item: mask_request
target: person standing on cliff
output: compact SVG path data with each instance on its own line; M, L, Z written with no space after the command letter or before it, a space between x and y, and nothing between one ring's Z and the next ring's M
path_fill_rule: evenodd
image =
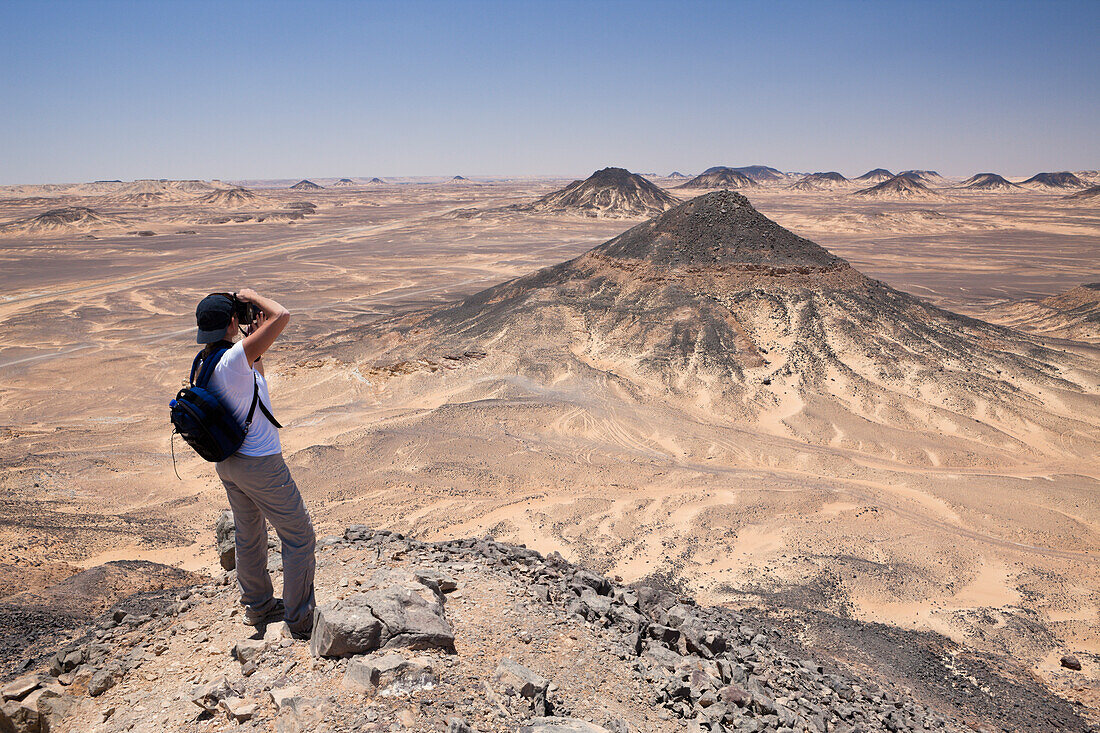
M246 606L245 623L256 626L285 621L293 635L306 638L311 632L314 605L315 536L308 510L283 458L278 431L272 422L259 415L251 424L239 451L216 464L216 471L225 486L235 523L236 563L242 604ZM206 296L197 306L198 343L206 345L206 356L228 348L218 362L209 381L210 388L241 425L245 424L257 387L261 404L271 405L262 358L288 324L291 313L283 306L247 288L234 294L217 293ZM282 600L275 597L267 565L268 542L267 521L273 526L282 544L284 584ZM255 307L255 318L243 338L237 309L241 301Z

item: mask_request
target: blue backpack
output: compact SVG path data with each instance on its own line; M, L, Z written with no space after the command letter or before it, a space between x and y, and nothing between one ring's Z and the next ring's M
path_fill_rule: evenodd
M208 386L209 381L218 362L230 347L219 345L218 349L204 359L202 350L194 359L189 379L190 386L181 389L169 404L174 433L179 433L188 444L204 459L211 462L220 462L237 452L243 443L250 427L257 406L272 424L278 428L282 427L259 398L258 379L254 373L254 395L245 423L242 427Z

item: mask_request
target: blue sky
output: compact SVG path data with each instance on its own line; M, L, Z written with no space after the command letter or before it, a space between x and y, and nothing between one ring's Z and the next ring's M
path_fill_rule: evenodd
M0 2L0 184L150 177L239 179L360 176L585 174L610 164L641 172L698 171L711 165L763 163L798 171L837 170L852 176L872 167L937 169L949 175L991 170L1008 174L1100 167L1099 1L1083 2L532 2L20 2Z

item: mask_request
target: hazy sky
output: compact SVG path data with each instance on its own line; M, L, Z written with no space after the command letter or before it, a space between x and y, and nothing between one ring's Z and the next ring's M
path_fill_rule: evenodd
M936 169L947 174L1100 168L1100 1L892 2L458 2L61 2L2 0L0 9L0 183L155 177L240 179L344 176L585 174L613 164L639 172L697 172L711 165L763 163L795 171L837 170L851 176L872 167Z

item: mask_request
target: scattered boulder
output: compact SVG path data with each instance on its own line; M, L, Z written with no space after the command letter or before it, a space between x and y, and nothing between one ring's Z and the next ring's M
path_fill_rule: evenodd
M494 673L493 679L502 689L507 694L516 694L526 698L533 698L541 691L544 695L549 685L548 680L510 658L504 658L498 665Z
M454 653L454 634L445 617L442 599L435 591L418 582L415 586L390 586L357 594L319 607L314 611L314 626L311 641L311 652L314 656L339 657L367 653L380 648L441 649Z
M256 662L268 648L268 643L266 639L246 639L236 643L232 650L232 656L243 665L250 662Z
M230 719L239 723L248 721L252 719L256 713L258 707L256 703L235 696L223 699L218 703L218 707L227 714Z
M296 687L290 685L285 687L277 687L269 690L267 694L269 699L276 709L280 711L286 707L291 699L296 698L300 696L300 690Z
M116 685L124 675L124 671L118 663L114 663L94 673L89 680L87 687L88 694L93 697L97 697Z
M38 674L29 674L20 677L6 684L2 689L2 696L4 701L11 700L20 700L39 687L43 680L42 676Z
M49 671L52 676L58 677L63 674L72 671L82 663L84 662L84 653L80 648L74 649L62 649L52 657L49 664Z
M1081 671L1082 667L1081 662L1073 655L1065 655L1060 658L1060 663L1063 668L1069 669L1075 671Z
M231 697L242 697L244 693L243 685L238 684L231 684L227 677L223 676L211 682L196 689L191 698L194 703L205 710L212 713L218 710L221 701Z
M377 693L385 696L404 695L434 687L437 681L429 659L408 659L399 654L390 653L380 657L354 657L349 662L342 684L345 688L364 691L372 694Z

